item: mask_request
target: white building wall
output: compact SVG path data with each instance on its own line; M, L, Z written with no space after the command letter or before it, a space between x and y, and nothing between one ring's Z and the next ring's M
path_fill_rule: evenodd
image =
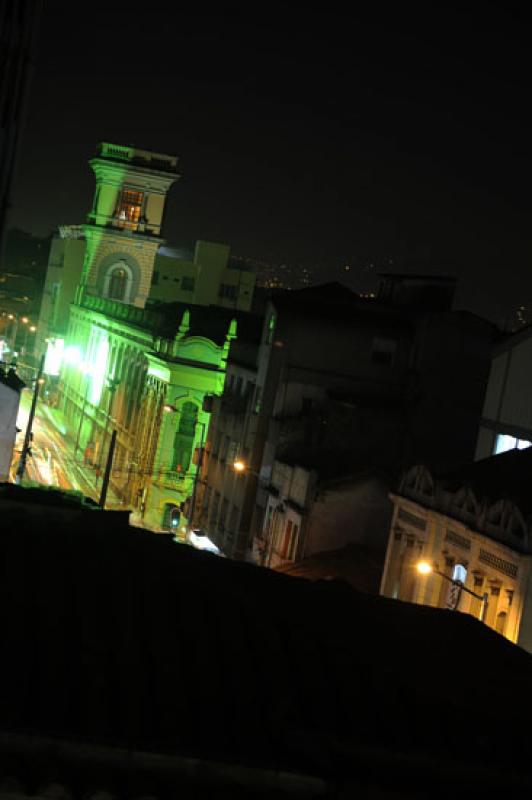
M0 481L7 481L9 476L9 471L12 459L13 451L16 435L16 425L20 396L18 392L1 382L0 383Z

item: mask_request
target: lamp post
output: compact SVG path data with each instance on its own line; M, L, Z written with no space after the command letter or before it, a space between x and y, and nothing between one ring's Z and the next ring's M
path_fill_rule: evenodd
M239 474L250 474L260 479L260 474L250 468L242 460L238 459L233 462L233 469Z
M107 380L107 387L109 391L109 399L106 422L105 424L104 433L100 455L98 459L99 469L101 469L102 458L104 454L107 438L113 403L114 393L120 382L119 378L109 377Z
M416 568L419 574L426 576L433 573L441 577L453 585L458 587L461 593L463 591L480 600L482 604L479 618L484 624L488 606L488 592L481 595L466 587L462 581L451 578L447 575L436 568L429 561L421 561L416 564ZM457 604L453 610L456 610Z
M88 397L88 390L90 385L89 380L90 373L90 367L84 366L86 367L82 367L82 373L85 378L85 388L84 392L82 408L76 437L75 448L75 455L77 455L83 423L85 415L85 410Z
M44 363L44 354L41 358L35 381L31 406L26 429L24 441L16 474L15 483L20 484L24 476L28 457L31 453L31 442L33 437L33 433L32 429L40 387L44 381L43 377Z
M11 348L12 354L16 349L16 341L18 329L18 318L13 314L8 314L8 318L11 322Z
M245 493L247 490L247 476L252 475L260 484L261 480L261 476L260 473L252 469L241 458L236 458L232 465L234 471L238 474L246 476L246 483L244 489ZM272 536L270 535L260 552L261 566L269 566L271 562L273 542ZM252 517L250 520L249 533L251 535L252 521ZM262 541L263 539L262 535L257 535L257 540ZM255 493L258 491L255 488ZM255 538L254 533L252 538Z
M195 425L201 425L202 429L200 441L199 455L193 482L193 487L190 508L190 516L187 522L187 539L188 539L193 528L196 495L198 478L200 474L203 460L203 454L205 435L205 423L198 421L196 421Z

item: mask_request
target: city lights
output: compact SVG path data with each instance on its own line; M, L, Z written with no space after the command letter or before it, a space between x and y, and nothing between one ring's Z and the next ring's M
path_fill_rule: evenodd
M246 468L246 466L244 462L240 460L236 460L233 464L233 467L235 471L240 472L244 472Z
M429 562L425 561L421 561L417 563L416 568L419 573L423 575L427 575L433 572L433 567Z

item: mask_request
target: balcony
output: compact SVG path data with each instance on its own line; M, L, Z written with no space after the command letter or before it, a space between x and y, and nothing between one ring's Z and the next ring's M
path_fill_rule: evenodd
M115 319L128 322L150 330L160 328L162 324L162 316L157 312L151 310L139 308L128 304L102 297L91 295L84 291L80 301L80 306L88 310L104 314Z

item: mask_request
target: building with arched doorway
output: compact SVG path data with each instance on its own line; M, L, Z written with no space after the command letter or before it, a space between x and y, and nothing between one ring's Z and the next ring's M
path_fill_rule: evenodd
M380 594L397 599L471 614L513 642L532 652L532 584L530 578L532 559L532 499L529 486L529 476L532 469L532 449L517 449L473 463L453 473L439 476L422 466L416 466L405 472L397 492L390 495L394 507ZM428 565L425 572L418 571L419 564Z
M61 229L52 249L41 314L41 352L47 346L50 354L48 376L58 408L63 412L67 431L65 446L73 448L73 456L102 473L108 456L112 430L117 432L111 476L111 488L134 512L138 523L156 530L173 530L184 535L196 496L197 473L209 418L204 398L222 391L229 347L237 332L237 317L250 306L254 280L243 276L232 302L220 301L200 288L207 286L211 276L215 285L233 278L225 270L229 249L224 245L199 242L192 262L168 252L160 235L167 192L178 176L176 157L103 142L90 163L97 181L92 208L84 225ZM165 251L157 264L158 250Z

